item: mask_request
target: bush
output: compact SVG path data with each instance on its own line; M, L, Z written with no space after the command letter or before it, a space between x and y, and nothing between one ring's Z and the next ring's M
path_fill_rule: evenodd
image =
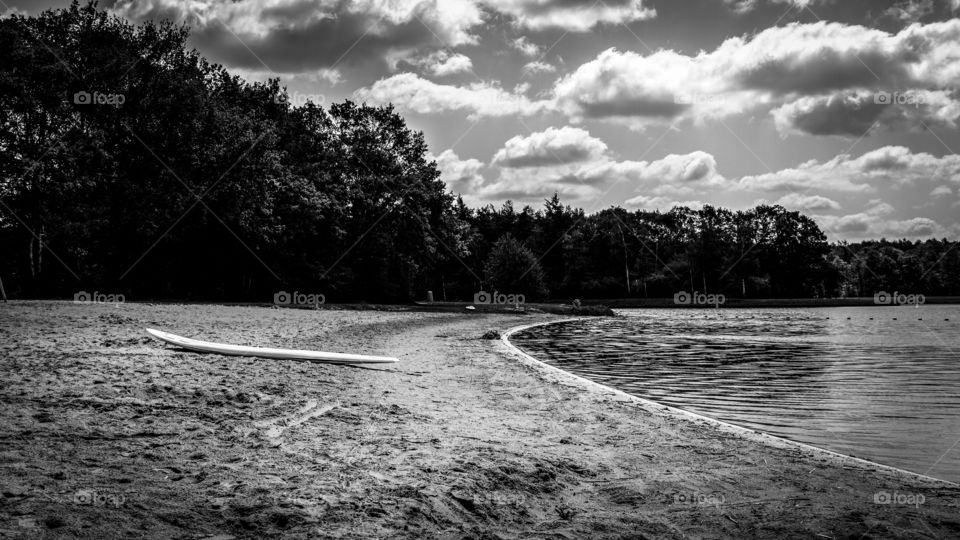
M523 294L527 300L539 300L546 296L548 291L545 285L544 272L538 260L532 251L508 234L501 237L494 245L485 263L484 268L489 285L493 290L508 294Z

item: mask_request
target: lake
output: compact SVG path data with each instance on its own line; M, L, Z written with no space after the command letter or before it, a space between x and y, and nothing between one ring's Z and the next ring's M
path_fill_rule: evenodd
M534 356L554 366L641 397L775 435L951 481L960 481L960 305L926 305L914 307L793 308L779 309L658 309L617 311L622 317L597 319L539 327L514 335L511 341Z

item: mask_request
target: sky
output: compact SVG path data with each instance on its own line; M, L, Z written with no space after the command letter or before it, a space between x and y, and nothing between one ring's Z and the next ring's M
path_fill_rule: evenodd
M960 0L104 0L99 6L132 21L170 19L191 26L191 44L208 58L253 81L279 77L296 105L310 100L323 105L347 99L375 104L392 103L414 129L423 131L448 187L472 206L509 200L538 208L556 191L565 203L593 212L612 206L667 210L678 203L694 208L707 204L743 210L761 203L779 204L812 216L832 240L960 238L960 58ZM69 4L61 0L2 0L0 10L31 14Z

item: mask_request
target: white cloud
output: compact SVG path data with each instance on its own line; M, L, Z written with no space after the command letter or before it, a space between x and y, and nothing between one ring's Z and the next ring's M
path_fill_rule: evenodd
M886 237L915 239L942 236L949 234L948 230L935 220L925 217L916 217L898 220L889 218L893 208L886 207L868 209L864 212L836 217L832 216L814 216L815 221L827 232L841 237L862 238L873 238Z
M912 25L895 34L861 26L822 22L768 28L751 37L730 37L714 50L691 56L664 49L645 55L608 49L559 80L553 89L557 105L574 119L597 118L620 122L639 129L653 123L668 123L683 119L701 120L791 104L778 112L781 125L803 124L786 121L825 104L834 93L845 92L900 92L923 96L930 103L918 115L954 123L958 110L947 89L960 79L960 18L944 22ZM837 114L863 115L863 111L836 99L830 102ZM901 107L901 115L919 116ZM820 101L800 101L807 96Z
M660 196L646 196L640 195L627 200L624 204L627 208L668 211L675 207L687 207L693 209L703 209L704 203L697 200L679 201Z
M778 199L775 203L789 209L805 211L814 211L837 210L841 209L840 204L829 198L817 195L804 195L796 193L790 193Z
M133 21L168 19L191 26L191 42L212 59L228 66L259 70L264 68L281 73L293 73L373 61L392 63L425 48L471 44L478 40L472 31L483 22L484 12L475 0L363 0L346 2L337 0L279 0L227 2L212 0L108 0L109 7L115 13Z
M681 188L695 185L699 187L720 185L726 182L725 178L718 172L716 160L711 154L701 151L696 151L686 154L670 154L661 159L648 162L627 161L612 163L607 170L615 177L623 175L631 179L634 183L649 184L654 183L675 188Z
M450 53L444 50L440 50L417 60L410 62L435 76L441 77L471 71L473 68L472 60L467 56L459 53Z
M934 198L947 197L953 195L954 191L953 189L945 185L941 185L933 189L930 193L930 197Z
M438 156L428 156L428 159L436 160L438 168L441 173L441 178L452 192L458 194L471 194L477 191L483 183L484 180L480 172L484 164L479 160L471 158L462 160L452 149L447 149Z
M568 0L482 0L485 4L513 17L517 25L534 30L541 30L551 28L559 28L573 32L585 32L599 25L621 24L650 19L656 16L656 10L644 6L643 0L607 0L596 2L589 1L579 2Z
M960 183L960 156L949 154L941 158L925 153L913 153L907 148L900 146L887 146L864 154L856 159L845 153L823 163L812 160L798 166L766 174L742 177L739 182L741 188L765 191L787 190L802 191L813 188L827 189L838 192L871 192L880 187L913 184L920 182L945 183L949 182Z
M402 73L377 81L368 88L358 89L354 94L357 99L381 104L392 103L403 109L422 114L429 114L456 111L466 111L469 118L513 116L518 115L532 115L550 110L551 104L545 101L533 101L522 94L509 92L497 86L486 83L474 83L467 86L445 85L435 83L411 73Z
M520 36L520 37L509 42L510 46L524 55L531 58L539 56L541 52L541 48L537 45L529 40L526 36Z
M526 74L531 75L542 73L551 73L556 71L556 67L548 63L537 61L526 63L521 70Z
M502 167L513 168L553 166L579 162L590 162L602 159L607 150L607 145L602 141L592 136L585 130L567 126L558 129L553 127L525 136L516 136L508 140L501 149L497 151L491 163Z
M600 154L595 147L591 159L548 165L520 169L502 167L500 177L486 189L489 196L538 196L556 191L574 198L579 203L592 207L600 202L598 197L609 190L615 184L632 187L648 196L656 196L656 201L683 204L692 204L698 201L677 202L680 198L709 189L722 188L725 180L716 170L716 162L712 155L698 151L682 155L670 154L659 160L647 161L616 161L606 153ZM642 200L633 198L634 202Z
M819 135L847 135L859 138L873 128L881 128L911 131L921 131L933 127L956 127L960 114L960 102L953 98L950 91L909 90L902 92L880 92L862 90L819 96L806 96L772 111L776 127L782 134L795 133Z

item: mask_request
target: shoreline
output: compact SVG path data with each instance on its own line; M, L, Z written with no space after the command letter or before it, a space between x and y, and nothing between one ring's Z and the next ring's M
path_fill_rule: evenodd
M477 304L467 301L414 301L399 303L331 302L318 305L279 305L269 302L240 302L134 299L126 300L120 304L170 306L224 306L273 308L293 310L340 311L387 311L453 313L464 313L466 306L473 306L477 312L510 314L523 313L547 313L557 315L579 315L572 311L571 299L543 302L525 302L519 312L511 305ZM670 298L636 298L582 299L583 308L602 307L613 309L688 309L701 310L724 309L873 307L912 307L911 305L877 304L872 297L830 298L820 299L787 298L749 299L731 297L718 307L711 305L678 305ZM960 296L926 296L923 305L960 305ZM71 298L12 298L8 303L75 303ZM583 313L585 317L594 313Z
M860 536L910 538L925 534L947 537L960 530L960 490L952 485L844 460L789 444L777 447L741 431L595 387L522 359L502 340L483 337L530 324L564 320L549 314L443 313L331 310L286 310L241 306L131 304L119 306L16 302L0 305L0 430L0 535L15 537L125 538L129 536L232 539L245 538L626 538L792 538ZM381 369L193 353L163 346L142 332L145 325L202 339L254 346L276 345L398 357L400 362ZM900 503L898 495L912 497L916 504Z
M951 481L845 454L810 444L779 437L742 426L637 396L610 386L599 383L549 364L538 359L510 341L509 337L516 333L542 326L579 321L585 318L573 318L555 321L541 322L518 326L508 330L501 335L501 340L508 349L509 353L519 357L521 361L547 374L551 374L576 383L588 391L618 396L642 405L650 412L669 413L689 420L710 422L722 430L736 434L744 438L762 444L784 449L797 448L817 456L826 456L836 460L840 464L853 464L868 470L884 470L896 474L914 477L920 481L960 488L960 483Z

